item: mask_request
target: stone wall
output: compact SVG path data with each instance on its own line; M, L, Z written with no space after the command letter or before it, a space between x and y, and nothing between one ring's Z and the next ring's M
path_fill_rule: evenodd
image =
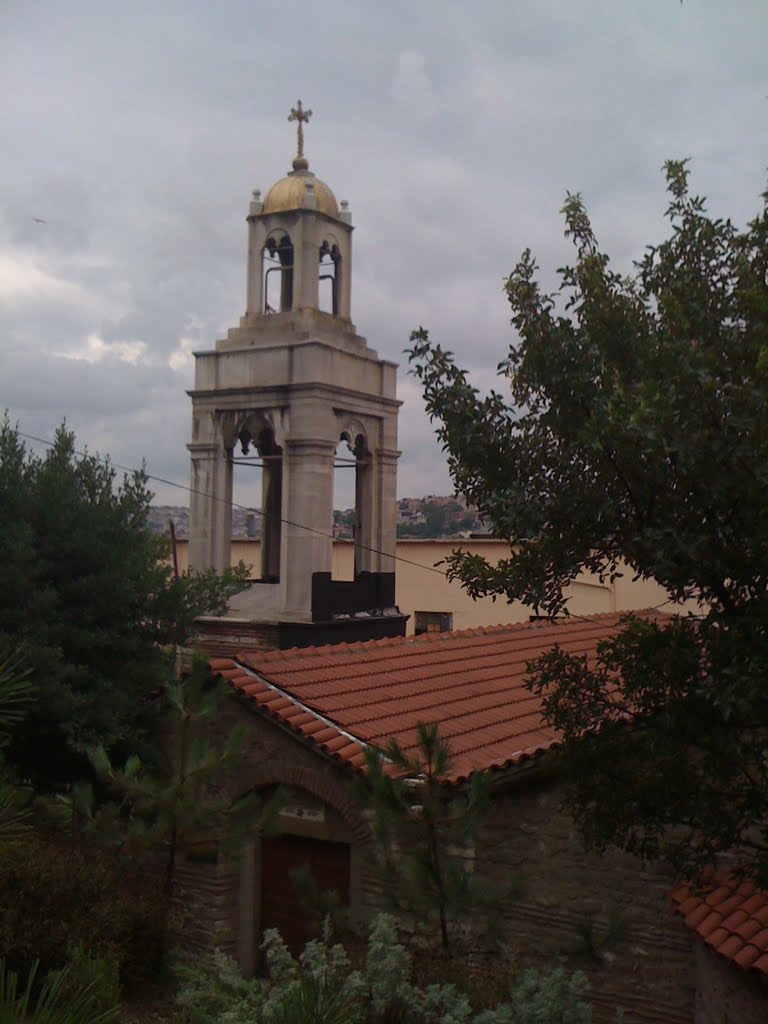
M615 1024L617 1008L623 1008L625 1024L693 1024L694 973L691 934L671 910L668 897L671 877L660 867L645 867L630 857L613 853L603 858L584 853L569 816L562 808L562 787L533 775L499 793L476 854L476 869L490 878L500 895L504 939L518 952L521 962L547 970L559 956L569 969L583 969L590 979L595 1024ZM364 852L369 836L365 817L351 795L351 774L234 699L219 723L222 730L244 721L253 740L239 771L224 782L233 795L282 782L313 794L335 809L339 823L326 837L350 842L357 861L352 880L353 909L371 910L380 902L377 881L366 872ZM242 864L188 860L179 866L180 897L189 910L190 938L197 943L214 942L249 966L254 962L254 945L247 911L258 888L258 851L254 878L243 874ZM244 857L254 864L252 848ZM606 935L613 921L613 934Z
M365 819L352 794L349 774L249 708L241 700L233 698L217 718L216 731L221 738L237 725L246 725L249 737L244 758L237 772L222 779L221 788L236 798L254 789L268 790L277 785L283 785L312 794L333 809L322 829L312 824L292 823L287 830L310 837L350 843L353 854L352 877L352 910L361 913L364 903L370 903L376 890L375 881L365 874L363 850L370 837ZM257 840L244 851L242 858L201 856L194 851L182 854L177 872L177 902L188 945L198 948L213 945L240 959L246 969L250 969L255 961L254 946L248 922L258 925L258 872L258 844Z
M477 868L490 878L499 892L513 890L502 898L505 940L518 951L523 962L542 968L561 955L569 967L582 969L590 979L595 1024L615 1024L617 1009L623 1009L625 1024L692 1024L693 982L691 935L671 910L668 895L671 875L660 866L644 866L634 858L614 852L601 857L584 852L572 820L562 806L563 790L558 783L530 778L497 798L478 851Z
M695 959L696 963L696 979L695 1024L765 1024L768 1019L768 979L753 972L746 971L710 950L702 941L696 941Z

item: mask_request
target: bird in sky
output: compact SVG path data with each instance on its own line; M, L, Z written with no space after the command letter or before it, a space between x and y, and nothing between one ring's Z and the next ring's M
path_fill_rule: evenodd
M38 217L34 217L33 219L35 223L42 224L47 224L47 220Z

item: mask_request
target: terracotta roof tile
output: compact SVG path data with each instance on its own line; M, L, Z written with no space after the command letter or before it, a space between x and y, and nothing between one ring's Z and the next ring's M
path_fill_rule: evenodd
M740 907L723 918L723 925L731 932L737 931L739 925L748 920L750 916ZM717 910L722 914L723 912L721 908Z
M699 925L711 914L711 909L706 902L701 902L698 897L693 897L696 902L694 908L689 911L685 918L685 922L689 927L698 931Z
M721 926L707 936L707 944L718 950L725 956L733 956L744 945L740 938Z
M710 909L708 914L701 922L696 929L699 935L709 941L709 938L721 924L722 920L722 916L715 910ZM728 937L732 936L729 930Z
M670 893L675 910L683 916L686 924L717 953L745 969L752 969L768 975L768 892L759 888L749 876L741 877L725 872L709 875L698 887L683 882Z
M538 755L558 743L558 736L542 719L540 699L525 688L527 663L556 645L569 653L594 657L598 643L620 632L620 615L611 614L480 628L456 632L281 651L258 651L240 654L236 659L214 658L210 667L262 710L356 770L364 765L364 746L384 747L393 738L407 751L415 750L417 724L437 721L455 756L448 781L458 782L475 771L501 768ZM670 617L660 613L638 613L664 621Z
M744 968L749 968L761 956L761 951L751 944L747 944L737 951L733 957L734 961L740 966Z

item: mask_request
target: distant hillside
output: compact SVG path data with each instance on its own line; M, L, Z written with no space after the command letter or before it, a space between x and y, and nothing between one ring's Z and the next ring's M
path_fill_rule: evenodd
M402 498L397 501L397 536L404 538L427 538L459 536L487 531L475 507L467 505L461 496L429 495L421 498ZM155 533L169 533L169 521L173 521L177 538L189 538L189 508L182 506L152 506L149 511L148 526ZM240 508L233 508L232 538L260 537L261 515L256 511L249 512ZM340 539L349 539L352 535L353 509L334 511L334 536Z

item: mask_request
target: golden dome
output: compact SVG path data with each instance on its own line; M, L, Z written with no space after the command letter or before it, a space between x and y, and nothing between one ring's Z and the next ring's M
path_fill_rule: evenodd
M301 209L303 205L307 181L312 183L316 200L316 210L335 218L339 218L339 208L332 189L308 170L308 162L302 157L297 157L293 162L294 170L271 187L264 198L262 213L266 214Z

